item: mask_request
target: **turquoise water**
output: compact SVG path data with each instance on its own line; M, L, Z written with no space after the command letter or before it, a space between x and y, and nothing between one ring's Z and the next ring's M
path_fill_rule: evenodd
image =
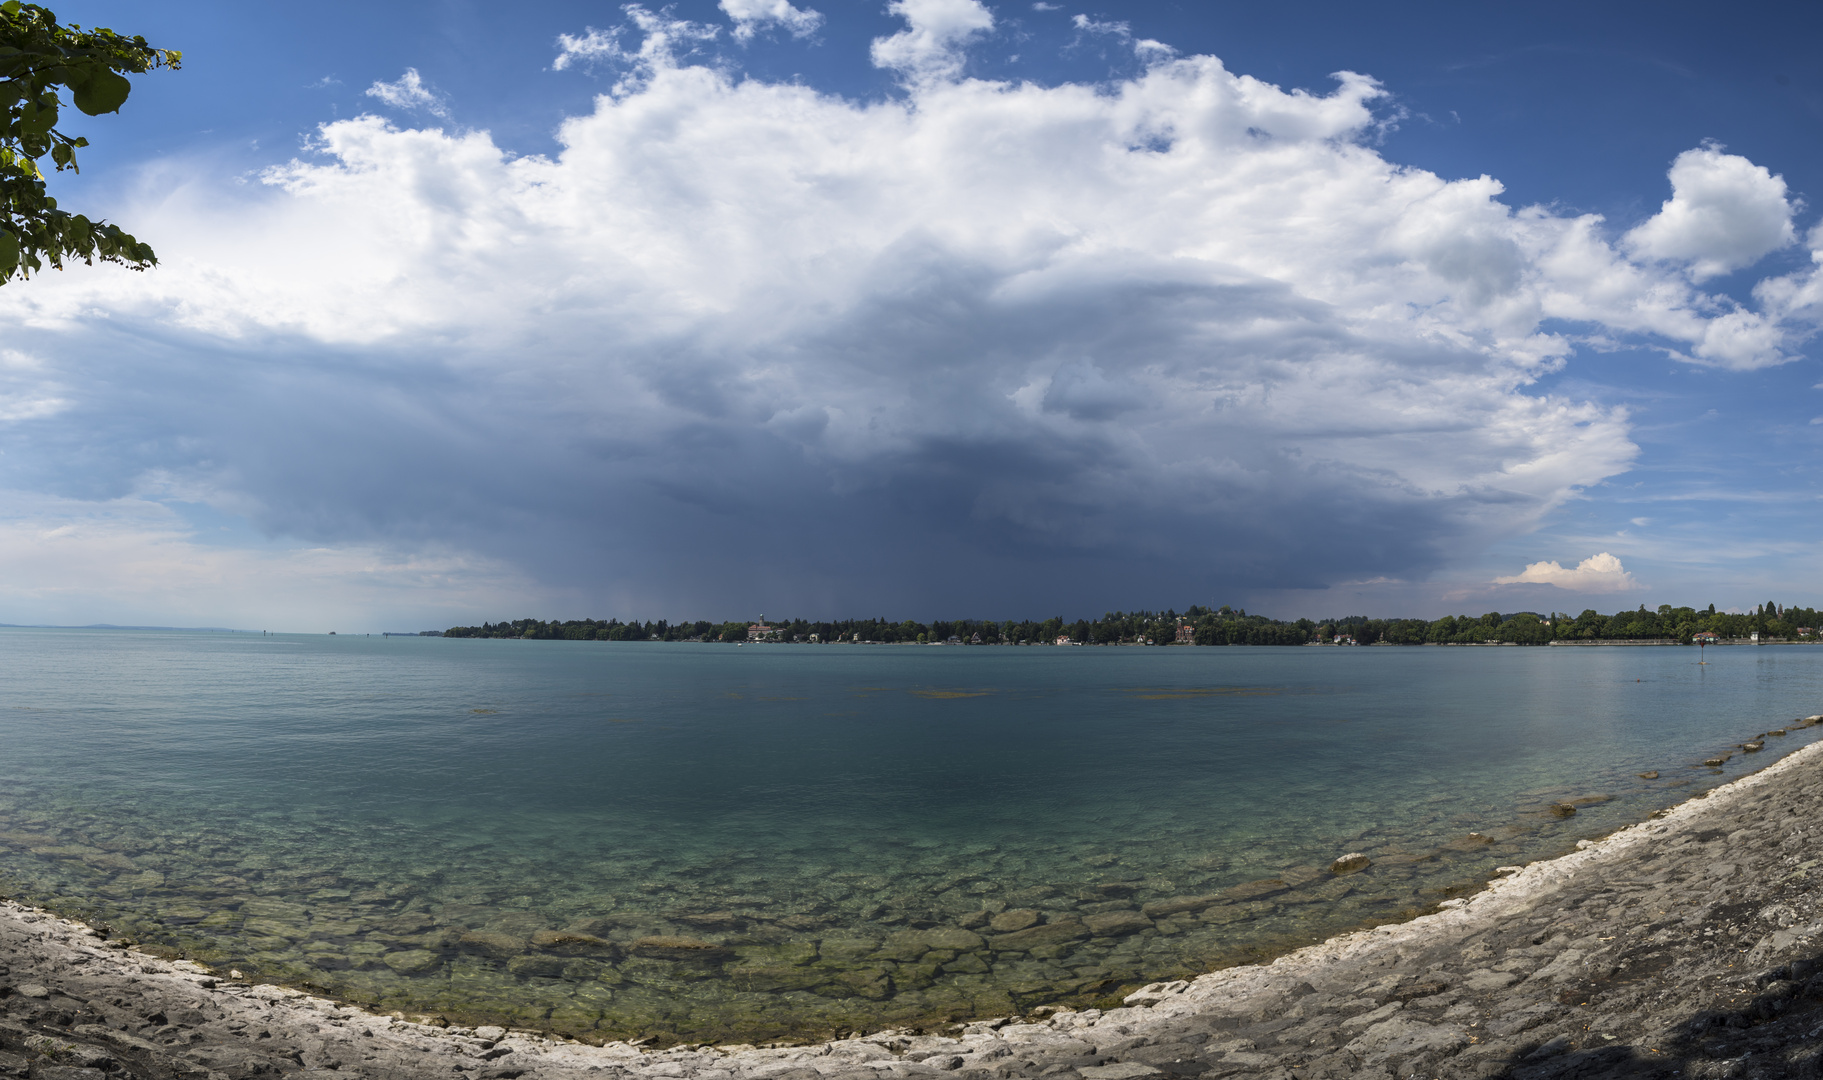
M1807 743L1823 728L1795 728L1715 770L1699 762L1823 706L1823 649L1788 647L1685 648L976 648L539 642L0 629L0 881L7 890L220 965L391 1009L545 1027L595 1039L654 1033L663 1041L754 1040L939 1021L1105 999L1133 985L1270 955L1353 926L1407 916L1484 882L1495 866L1551 856ZM1367 872L1334 878L1328 863L1353 850L1375 860ZM1573 799L1580 812L1560 819L1547 808Z

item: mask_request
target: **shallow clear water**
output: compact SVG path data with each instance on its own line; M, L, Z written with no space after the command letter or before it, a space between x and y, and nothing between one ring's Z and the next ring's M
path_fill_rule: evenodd
M1407 916L1485 881L1495 866L1551 856L1809 742L1822 728L1795 728L1715 771L1699 761L1823 706L1823 649L1792 647L1683 648L955 648L538 642L6 629L0 641L0 879L5 889L224 966L389 1008L550 1028L590 1037L751 1040L1005 1013L1045 1003L1101 1000L1128 986L1266 956L1352 926ZM1328 863L1353 850L1375 860L1367 872L1333 878ZM1580 799L1572 818L1546 809Z

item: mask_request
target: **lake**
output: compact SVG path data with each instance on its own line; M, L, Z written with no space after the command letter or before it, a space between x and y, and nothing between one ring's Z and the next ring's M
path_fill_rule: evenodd
M1790 646L1691 648L1130 648L721 645L0 629L0 888L216 965L386 1009L555 1030L594 1040L653 1034L661 1042L764 1041L1109 1002L1134 985L1268 957L1352 927L1406 918L1479 886L1499 867L1553 856L1811 742L1823 727L1793 728L1750 755L1735 745L1823 708L1823 649ZM1353 851L1373 860L1360 874L1331 875L1331 861Z

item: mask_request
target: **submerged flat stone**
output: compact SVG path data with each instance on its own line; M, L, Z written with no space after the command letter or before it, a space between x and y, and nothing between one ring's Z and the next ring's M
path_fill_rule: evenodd
M532 945L539 948L590 951L608 950L614 948L613 943L605 939L578 931L541 929L533 933L530 940Z
M998 952L1022 952L1037 948L1067 943L1089 936L1089 929L1081 922L1073 918L1031 927L1011 933L997 935L987 939L987 946Z
M1150 1066L1134 1062L1124 1062L1110 1065L1090 1066L1082 1066L1076 1071L1086 1080L1138 1080L1142 1078L1162 1075L1161 1070Z
M724 947L702 939L680 936L660 935L637 939L629 946L629 951L636 956L665 959L708 956L722 952Z
M527 940L513 935L493 931L481 930L467 932L460 935L458 942L462 947L496 958L506 959L524 952L527 947Z
M1222 897L1214 895L1178 896L1144 905L1141 910L1144 915L1151 919L1162 918L1181 913L1198 912L1222 901Z
M1248 882L1224 890L1220 895L1225 899L1238 901L1253 900L1277 894L1288 890L1290 886L1283 880L1275 877Z
M1097 937L1115 937L1127 935L1153 928L1153 921L1139 912L1128 910L1107 912L1088 916L1083 919L1083 924L1091 935Z
M443 961L441 955L425 950L408 950L384 954L382 959L387 967L402 975L417 975L441 966Z

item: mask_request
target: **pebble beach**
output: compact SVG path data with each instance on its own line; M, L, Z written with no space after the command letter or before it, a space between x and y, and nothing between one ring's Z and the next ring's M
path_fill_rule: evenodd
M138 950L95 929L10 900L0 906L0 1074L58 1080L140 1077L552 1077L833 1080L923 1076L981 1080L1018 1076L1119 1080L1184 1077L1360 1078L1427 1077L1810 1077L1823 1065L1823 917L1823 858L1823 750L1813 744L1763 769L1555 859L1508 870L1479 891L1410 921L1345 934L1267 962L1141 988L1116 1008L1042 1011L927 1030L892 1030L812 1045L642 1047L639 1040L595 1046L530 1031L444 1025L440 1018L386 1015Z

